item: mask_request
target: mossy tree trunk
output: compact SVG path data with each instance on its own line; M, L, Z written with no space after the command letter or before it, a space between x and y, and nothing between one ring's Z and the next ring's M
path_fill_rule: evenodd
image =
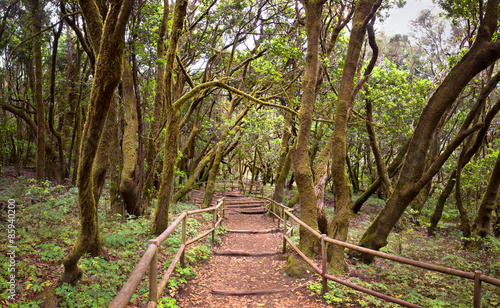
M432 143L429 150L425 164L425 168L428 169L436 159L438 157L440 149L444 125L448 120L442 120L432 137ZM413 217L417 217L420 216L422 210L429 196L432 187L432 183L430 180L419 192L415 198L410 205L414 211Z
M197 135L200 130L198 122L200 108L197 108L197 110L191 131L188 137L186 142L183 147L181 153L181 157L177 163L177 169L183 172L187 176L189 175L188 162L193 159L195 150L195 143ZM179 180L179 184L181 184L185 181L180 176ZM198 106L201 107L201 105Z
M217 174L219 170L220 163L222 159L223 154L222 147L222 143L220 143L216 146L214 158L212 165L210 169L204 196L204 198L201 205L203 208L211 206L212 199L216 188L215 185Z
M455 169L450 176L445 187L439 197L432 215L430 220L430 224L427 230L429 236L433 236L437 227L437 225L441 218L447 198L450 196L453 190L455 183L456 173Z
M134 85L133 81L132 70L125 56L123 62L122 88L123 96L125 125L122 146L122 162L123 164L119 188L121 193L126 211L131 215L140 216L142 212L138 199L137 170L138 154L137 143L138 127L137 104L136 97L134 93Z
M120 182L121 167L120 162L120 148L118 132L119 133L118 121L114 121L111 130L112 135L110 141L110 157L109 161L110 167L110 186L109 190L110 200L110 215L119 214L122 216L122 221L125 221L125 210L123 204L123 199L120 194L120 188L119 190ZM109 116L111 116L113 110L116 118L117 110L117 104L112 102L109 112Z
M42 39L41 35L36 35L34 38L33 50L34 64L34 101L36 110L37 128L37 149L36 172L36 180L45 180L46 176L45 163L46 165L45 148L45 108L43 102L43 78L42 55ZM38 33L41 31L42 23L42 11L39 0L31 0L31 7L32 13L31 17L33 26L33 33Z
M291 150L287 150L283 161L280 160L279 166L278 168L279 172L278 172L275 184L275 189L273 195L273 200L279 203L283 202L284 192L284 190L286 183L291 167Z
M175 194L173 198L173 202L175 203L182 199L187 193L193 189L194 185L199 177L204 168L214 159L215 155L215 148L214 148L206 154L200 161L196 166L189 176L187 181Z
M335 198L335 208L334 215L329 223L328 234L329 237L343 241L347 239L348 228L349 224L351 203L351 189L346 167L347 144L346 135L347 122L349 117L354 86L353 82L356 72L358 62L368 23L373 17L381 3L381 0L363 0L357 2L354 13L352 26L346 58L342 73L342 77L336 109L334 130L332 134L332 145L333 149L332 158L332 179ZM329 264L334 274L345 274L346 266L344 259L344 249L340 247L331 247L329 257Z
M80 5L94 44L94 49L98 55L88 110L87 120L85 126L82 140L80 160L77 179L78 193L78 201L80 212L80 230L75 244L63 263L64 271L58 282L60 284L66 282L70 283L81 277L82 273L77 264L81 256L88 252L96 256L100 251L100 245L97 206L94 196L94 187L92 171L102 133L110 106L121 78L122 57L124 50L124 37L126 26L133 4L132 0L119 0L111 3L104 24L95 1L81 1Z
M498 196L500 185L500 153L499 153L491 174L486 190L482 198L478 209L475 215L472 226L472 236L477 237L483 238L492 234L492 214L496 207L496 203ZM480 242L475 242L477 246Z
M485 7L485 13L478 30L478 35L472 46L464 57L456 64L438 87L423 110L409 146L408 152L399 179L394 188L393 194L385 206L362 236L359 245L373 249L378 249L386 245L389 234L407 207L418 193L446 161L451 153L473 130L461 129L459 133L428 170L424 170L425 163L432 138L442 117L452 105L461 92L473 77L496 61L500 56L500 43L490 41L497 27L499 0L490 0ZM363 255L365 261L370 262L374 257Z
M367 119L366 124L369 140L370 146L374 155L375 160L378 174L381 182L384 193L384 196L387 200L392 194L393 190L388 171L379 147L373 125L373 104L371 100L367 98L366 103L366 115Z
M157 147L155 138L157 137L162 119L162 111L165 101L165 67L163 61L162 61L165 55L165 37L168 25L169 5L168 0L163 0L163 12L157 36L156 49L156 55L157 63L156 67L154 108L153 117L150 130L146 153L146 162L145 181L143 191L143 198L146 203L150 201L152 194L153 183L156 175L155 160L157 153Z
M309 147L311 136L311 130L312 122L315 106L315 92L318 69L318 56L320 36L322 20L322 12L324 1L318 0L307 0L303 2L306 14L306 18L307 48L305 70L302 82L302 98L298 116L299 120L299 126L297 140L297 144L293 154L293 169L299 192L301 219L313 229L318 230L316 200L313 178L309 157ZM300 249L309 257L316 256L317 239L305 229L301 227L300 232Z
M173 71L176 57L177 47L183 30L183 26L188 4L188 0L178 0L175 5L172 22L172 28L166 57L165 70L165 103L167 122L165 142L164 145L164 156L162 180L160 186L157 205L155 213L155 217L152 228L151 233L157 235L161 234L168 226L168 220L171 195L173 188L173 180L178 154L178 142L181 117L179 105L174 105L173 98Z
M94 161L92 169L94 199L97 207L99 202L104 186L107 175L108 166L109 166L111 144L113 139L114 130L117 120L116 113L117 115L116 106L117 94L114 94L105 121L104 127L103 127L97 150L96 157Z
M57 140L58 152L58 166L52 165L51 168L47 168L47 177L50 179L54 179L59 182L62 182L66 175L64 164L64 150L63 137L60 130L55 127L54 120L55 99L56 77L56 72L57 54L59 43L60 35L61 37L63 23L60 23L57 29L54 33L54 40L52 46L51 64L50 75L49 118L49 128L52 134ZM62 123L64 119L60 119L60 123Z

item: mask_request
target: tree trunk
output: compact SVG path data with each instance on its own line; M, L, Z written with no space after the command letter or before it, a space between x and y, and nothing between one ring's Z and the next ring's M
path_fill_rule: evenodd
M366 103L366 108L367 118L366 125L369 138L369 142L375 159L377 170L382 186L384 193L385 199L388 199L392 194L393 189L392 186L387 168L381 153L379 147L376 137L375 131L373 125L373 104L371 100L367 98Z
M214 159L209 174L207 184L205 191L204 198L201 205L203 209L204 208L209 207L211 204L214 192L216 187L215 186L216 178L219 168L220 163L222 159L222 145L220 142L216 147Z
M176 51L180 37L182 33L188 2L187 0L178 0L175 5L171 34L166 57L165 72L165 101L167 116L167 126L166 130L167 134L164 145L164 153L163 172L155 215L151 233L157 235L161 234L168 226L169 207L173 188L173 182L175 167L178 155L180 124L181 118L179 106L173 104L173 71Z
M456 170L454 170L450 176L446 185L438 199L436 206L430 220L430 224L427 231L429 236L433 236L438 223L441 219L445 203L447 199L453 190L455 184Z
M47 176L54 179L59 182L62 182L66 175L64 164L64 158L63 141L61 133L55 128L54 123L55 94L56 72L57 52L58 50L59 40L62 30L63 23L60 23L59 27L54 33L54 40L52 48L51 62L50 83L49 113L49 129L56 139L58 147L59 163L57 167L53 168L52 172L52 176L50 176L51 170L47 170ZM62 123L62 118L59 122Z
M132 0L112 2L103 27L101 17L94 11L97 6L94 1L82 2L80 3L84 17L91 32L102 31L102 39L99 50L99 55L96 66L100 69L96 69L91 93L87 119L82 139L81 156L78 171L77 183L78 189L78 202L80 210L80 230L76 243L63 262L64 271L57 284L72 282L81 277L82 273L77 264L81 256L88 252L94 255L99 253L100 245L97 206L94 196L92 170L102 132L111 102L112 103L115 91L120 81L121 76L122 58L124 47L124 35L127 23L133 4Z
M303 4L305 8L306 16L307 48L305 70L302 82L302 90L303 92L301 104L299 111L299 126L297 140L297 144L293 154L293 169L299 192L301 217L302 221L314 229L318 231L316 201L314 185L309 158L309 147L311 132L312 119L315 106L315 91L318 68L318 50L321 30L323 1L306 0ZM317 239L305 229L301 227L299 232L300 234L300 241L299 246L306 256L311 257L316 256Z
M34 38L33 51L35 71L34 78L35 76L34 99L36 111L37 127L37 151L36 174L36 179L40 181L46 179L45 160L45 110L43 102L43 78L42 55L42 39L41 35L36 35ZM39 0L32 0L31 2L33 31L35 34L41 32L42 20L42 11Z
M139 216L143 213L141 207L138 202L137 167L138 158L137 143L138 128L137 105L134 89L132 70L125 56L123 62L122 88L123 96L125 125L122 146L122 161L123 165L120 182L120 192L123 198L124 205L127 212L132 215Z
M279 203L282 203L284 194L284 190L286 183L287 178L290 171L291 165L291 152L289 149L285 156L285 158L283 164L279 170L280 170L277 177L275 184L275 188L273 196L273 200Z
M335 197L335 212L330 222L328 236L346 242L349 224L351 203L351 189L346 169L347 142L346 137L346 131L351 105L351 98L354 94L353 83L356 72L357 66L366 31L366 27L368 23L373 17L381 3L381 0L363 0L357 2L353 18L353 22L349 42L346 58L342 73L342 77L336 109L334 130L332 134L333 141L332 166L332 179ZM344 274L347 266L344 260L344 249L338 246L331 245L329 260L329 264L334 274L338 275Z
M492 220L492 212L495 210L500 186L500 151L492 171L487 187L473 221L472 228L472 233L473 237L477 237L484 238L492 234L492 228L491 224ZM470 244L474 245L479 246L480 242L476 241Z
M445 121L441 121L432 139L432 143L429 150L428 156L425 163L425 168L428 169L436 159L439 154ZM430 180L419 192L415 198L410 205L414 211L413 218L420 216L422 210L429 196L432 187L432 183Z
M101 135L98 145L96 156L92 167L93 187L94 197L96 206L98 206L100 197L102 193L107 175L107 170L109 165L110 151L110 146L113 139L114 130L114 126L117 120L116 113L117 115L116 107L117 95L115 94L112 99Z
M193 189L194 185L199 177L201 173L208 163L214 159L215 153L215 148L214 148L206 154L196 166L190 175L187 181L175 194L173 198L173 202L176 203L184 197L187 193Z
M253 190L254 181L256 172L258 170L256 170L257 152L257 145L254 150L254 154L253 158L252 167L251 173L252 173L250 181L249 192L251 193Z
M162 175L162 179L159 191L158 200L155 213L155 219L153 224L151 233L155 235L160 235L168 226L169 209L173 187L173 183L176 161L177 163L180 125L180 111L173 108L167 112L167 125L166 130L167 134L165 138L164 157Z
M110 215L120 214L123 222L125 219L125 211L123 203L123 199L120 194L120 175L121 171L120 164L120 155L119 128L118 121L114 121L111 130L112 134L110 142L111 147L110 150L110 157L109 161L110 167L110 186L109 190L110 200ZM117 108L116 103L112 103L112 106L110 106L110 113L113 107L116 113Z
M160 22L156 46L156 57L157 61L156 72L155 97L154 104L153 120L151 125L146 153L146 168L145 175L146 179L144 184L143 193L143 198L146 203L149 203L152 195L153 184L155 176L155 160L157 153L156 139L160 127L162 116L162 111L165 101L165 67L162 60L165 55L165 37L168 25L169 5L168 0L163 0L163 10L162 21Z

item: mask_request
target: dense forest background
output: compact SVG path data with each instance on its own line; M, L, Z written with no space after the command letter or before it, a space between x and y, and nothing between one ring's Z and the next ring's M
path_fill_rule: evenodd
M496 64L500 57L499 0L434 0L444 12L438 15L424 10L412 23L411 34L389 36L376 30L379 22L388 16L390 8L404 5L404 1L361 0L301 1L257 0L164 1L126 0L98 1L0 0L0 171L21 176L32 168L38 185L73 187L81 223L77 238L62 262L65 268L58 280L59 285L80 279L83 270L77 264L83 255L99 256L102 252L99 211L122 217L152 217L148 232L158 235L168 226L172 205L183 201L191 190L204 187L203 207L211 204L217 182L228 181L266 187L270 198L299 210L303 222L335 239L347 240L351 215L359 213L370 196L385 200L357 242L362 246L378 250L387 245L390 233L402 225L420 227L430 236L442 236L439 228L452 227L461 231L462 249L478 251L500 246L500 129L499 70ZM347 268L343 249L330 248L329 263L335 273L344 274ZM300 231L300 247L311 257L318 252L314 239ZM373 261L370 256L356 255L367 263ZM324 203L325 195L331 196L331 202Z

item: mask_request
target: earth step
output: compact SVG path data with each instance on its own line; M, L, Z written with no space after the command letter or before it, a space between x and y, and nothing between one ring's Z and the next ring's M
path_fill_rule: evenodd
M241 211L238 213L245 214L264 214L265 212L265 210L263 209L256 209L254 210L247 210Z
M213 252L217 255L228 256L264 256L277 255L282 253L278 251L274 251L254 252L250 252L239 250L218 250Z
M212 292L213 294L222 295L235 296L256 295L270 294L277 293L281 293L295 290L293 289L272 289L250 290L223 290L213 289Z
M236 205L253 204L262 204L266 203L264 201L256 200L238 201L230 201L226 200L226 205Z
M250 203L252 204L245 203L247 204L243 204L233 205L232 204L226 205L227 210L228 209L240 208L257 207L261 207L262 205L263 204L255 203Z
M225 193L224 195L225 197L234 198L242 198L242 196L240 194L236 193Z
M248 233L252 234L263 233L271 233L280 232L280 230L276 228L275 229L259 230L230 230L232 229L227 230L228 232L237 233Z

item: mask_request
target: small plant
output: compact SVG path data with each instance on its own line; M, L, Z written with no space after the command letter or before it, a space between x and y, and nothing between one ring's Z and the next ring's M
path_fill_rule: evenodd
M210 256L211 250L205 245L202 245L194 247L185 253L185 257L189 264L194 264L199 261L201 260L205 260Z
M176 300L173 298L168 296L162 298L158 301L157 306L159 308L177 308L180 306L176 305Z

